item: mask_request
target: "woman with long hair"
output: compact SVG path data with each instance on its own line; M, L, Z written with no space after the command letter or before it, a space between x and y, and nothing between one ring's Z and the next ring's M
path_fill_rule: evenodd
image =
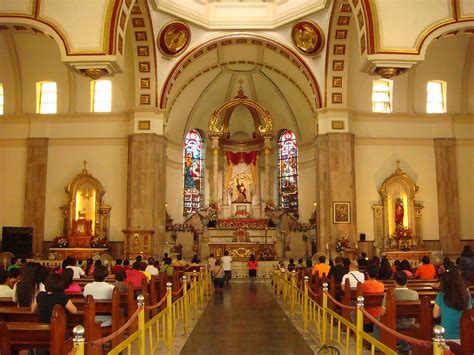
M409 278L414 276L413 275L412 270L410 264L408 260L404 259L400 264L400 271L404 271Z
M66 268L61 275L62 279L63 279L65 284L65 288L64 293L67 294L81 293L82 291L80 285L74 282L73 281L74 271L70 268Z
M383 280L387 280L392 278L392 269L389 261L386 256L381 259L381 262L379 272L377 278L378 279Z
M460 339L460 327L459 323L462 312L464 310L472 307L472 300L458 268L452 267L444 272L441 278L440 291L435 300L435 304L433 310L433 317L436 318L441 317L441 324L445 329L445 339Z
M93 276L94 266L93 262L94 262L92 258L88 258L87 260L86 267L84 271L87 277L88 276Z
M17 303L19 307L31 307L37 294L42 291L46 291L45 290L44 284L38 281L38 276L40 269L40 264L32 262L27 262L21 272L20 281L15 284L13 288L13 301Z

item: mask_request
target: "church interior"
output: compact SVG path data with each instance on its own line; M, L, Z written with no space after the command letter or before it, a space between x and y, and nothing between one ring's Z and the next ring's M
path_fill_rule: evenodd
M418 262L425 255L439 265L445 257L458 258L464 246L474 244L474 4L468 0L240 0L105 0L87 1L24 0L0 1L0 217L2 253L55 264L70 256L78 260L106 257L127 259L183 255L183 259L232 256L232 278L247 278L247 261L251 255L259 256L259 277L271 278L277 261L343 257L355 259L361 254Z

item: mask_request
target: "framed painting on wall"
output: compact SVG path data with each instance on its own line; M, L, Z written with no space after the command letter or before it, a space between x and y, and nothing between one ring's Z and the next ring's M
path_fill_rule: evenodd
M336 224L346 224L350 223L351 209L350 202L333 202L333 223Z

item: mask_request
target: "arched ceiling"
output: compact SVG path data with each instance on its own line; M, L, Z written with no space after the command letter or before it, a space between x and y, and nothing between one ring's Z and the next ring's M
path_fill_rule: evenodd
M246 96L258 103L268 111L274 120L275 131L282 128L292 129L302 142L312 140L314 129L314 111L321 106L319 88L316 80L301 59L291 50L262 37L239 35L234 37L224 37L196 48L178 63L170 75L162 90L161 99L162 108L168 110L169 114L166 132L170 141L180 141L187 131L193 128L199 128L206 132L209 119L213 112L223 104L236 96L241 85ZM249 133L247 128L252 126L245 118L245 112L237 109L231 120L231 126Z

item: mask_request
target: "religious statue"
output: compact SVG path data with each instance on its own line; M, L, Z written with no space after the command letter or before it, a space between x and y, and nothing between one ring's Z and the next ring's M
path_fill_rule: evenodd
M232 202L248 202L246 193L246 189L245 185L243 181L239 179L237 179L237 183L236 188L238 194L236 199Z
M398 198L397 197L395 204L395 224L396 226L401 225L403 225L404 213L404 208L402 199Z

